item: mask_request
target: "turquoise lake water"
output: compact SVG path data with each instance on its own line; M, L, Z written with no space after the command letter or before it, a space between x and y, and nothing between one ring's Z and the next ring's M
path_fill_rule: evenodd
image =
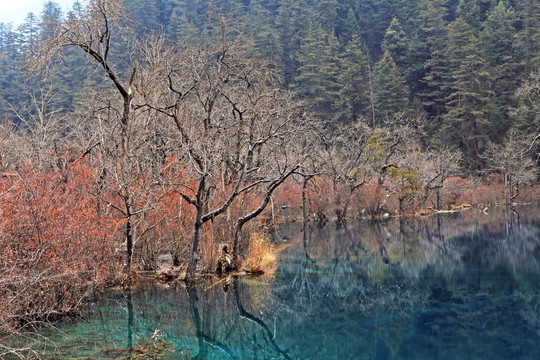
M501 208L487 213L474 209L459 213L376 221L366 220L339 227L333 224L323 227L294 224L281 226L272 233L279 244L291 244L280 253L280 265L274 276L232 278L217 284L215 278L188 288L182 282L169 285L149 284L129 289L109 291L92 299L79 319L67 321L44 333L56 345L44 354L51 359L405 359L540 359L540 207L524 207L513 210Z

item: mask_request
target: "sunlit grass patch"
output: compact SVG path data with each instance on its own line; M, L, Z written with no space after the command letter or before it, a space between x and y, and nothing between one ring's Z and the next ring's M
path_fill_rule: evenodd
M250 239L247 258L243 262L241 268L253 273L273 273L277 265L277 254L278 252L276 248L269 240L266 236L257 232L255 232L250 235Z

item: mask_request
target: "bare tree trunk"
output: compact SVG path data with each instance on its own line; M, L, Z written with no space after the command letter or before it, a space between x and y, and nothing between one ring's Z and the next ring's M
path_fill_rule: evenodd
M338 224L344 224L346 220L348 209L350 202L352 196L354 192L354 188L351 188L350 191L349 195L345 200L342 208L339 212L337 219Z
M511 196L510 199L510 203L512 204L519 194L519 182L516 182L515 189L515 194L512 194L512 188L510 188L510 192Z
M306 197L307 186L310 180L310 177L305 177L303 182L302 191L302 213L303 223L306 224L308 219L307 208L307 195Z
M133 345L134 331L133 333L134 325L134 319L135 319L133 306L132 291L131 287L128 287L127 292L126 298L128 315L127 330L127 348L130 353L133 349Z
M478 139L475 139L474 141L475 155L477 171L480 171L481 169L481 162L479 148ZM475 133L476 131L476 124L475 126Z
M202 207L197 206L197 215L194 227L194 231L192 241L192 245L190 255L190 259L188 267L187 272L192 275L196 272L197 258L198 247L200 240L200 235L202 227Z
M202 197L205 196L206 179L207 178L203 177L200 182L196 198L196 218L194 226L194 231L192 241L192 245L191 249L190 258L187 270L188 274L192 275L196 272L197 260L198 247L200 240L201 233L203 222L204 202Z
M303 182L302 191L302 216L303 222L302 220L303 228L303 237L304 251L306 252L307 230L307 223L308 219L307 210L307 199L306 195L307 187L309 180L309 178L305 177Z
M133 237L133 232L132 217L130 213L127 217L126 232L125 231L126 241L126 270L128 274L131 272L132 263L133 247L134 240Z
M267 187L264 199L258 208L251 212L239 218L235 227L233 250L232 256L235 263L238 264L240 252L239 249L240 239L242 227L249 221L256 217L262 213L268 204L271 196L275 189L281 185L284 181L298 169L299 165L297 165L286 173L282 175L279 179L275 180Z
M510 205L512 201L512 180L510 176L508 174L507 177L508 180L506 186L507 184L507 188L508 196L506 196L506 205Z

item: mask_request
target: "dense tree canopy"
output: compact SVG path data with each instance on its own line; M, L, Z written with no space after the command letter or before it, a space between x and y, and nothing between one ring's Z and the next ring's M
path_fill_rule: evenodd
M168 40L173 43L196 42L212 28L207 11L221 11L234 17L236 29L253 38L255 51L272 60L283 77L283 86L294 90L310 107L311 112L328 122L339 122L362 118L366 123L377 124L373 119L388 119L390 114L403 107L405 95L410 104L415 104L415 115L424 118L423 126L427 137L422 140L425 145L459 146L465 153L483 152L482 139L503 143L509 131L518 126L519 119L512 115L518 104L513 96L521 82L540 66L540 4L534 0L497 1L493 0L460 1L334 0L275 0L271 1L241 0L223 1L141 0L125 2L128 15L136 31L132 34L139 38L164 31ZM69 112L85 87L79 85L95 86L101 82L98 74L82 71L86 61L79 53L67 50L63 61L52 64L49 78L29 80L23 73L23 61L33 50L36 40L53 36L58 22L77 13L81 6L77 1L72 11L65 15L54 1L48 1L40 12L29 13L24 23L15 28L9 24L0 24L0 66L1 70L0 109L4 117L18 122L14 113L30 100L23 90L26 84L38 82L52 84L60 95L57 104ZM477 125L453 127L461 132L472 126L475 140L457 140L462 134L442 136L443 122L464 122L464 111ZM482 76L473 94L459 78L466 75L468 70ZM479 157L471 155L464 160L469 169L478 168ZM390 82L404 90L395 94ZM389 63L390 57L404 82ZM462 103L459 92L467 94ZM117 50L127 55L128 48ZM468 108L456 108L456 102ZM376 67L392 71L375 71Z

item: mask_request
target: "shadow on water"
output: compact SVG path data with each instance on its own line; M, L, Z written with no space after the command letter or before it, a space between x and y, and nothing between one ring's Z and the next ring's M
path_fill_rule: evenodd
M465 213L347 223L343 226L302 224L291 224L280 227L279 232L289 245L280 255L280 267L273 277L229 279L198 284L143 285L132 289L110 291L97 297L84 311L85 320L62 324L60 332L44 334L53 338L59 347L50 358L187 359L526 359L540 358L540 265L540 212L538 207L484 212L473 209Z

